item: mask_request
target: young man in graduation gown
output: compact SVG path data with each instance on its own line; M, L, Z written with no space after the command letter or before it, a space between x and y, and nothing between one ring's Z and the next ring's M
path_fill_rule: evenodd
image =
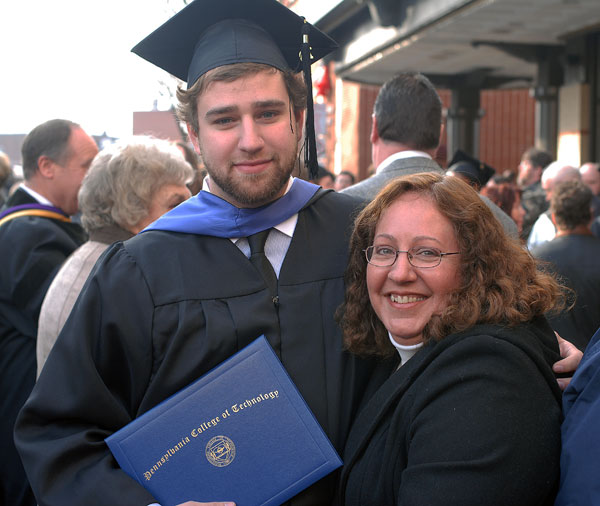
M343 298L347 247L356 200L292 177L302 135L307 89L297 79L303 27L308 33L311 58L318 59L335 47L333 41L274 0L195 0L133 49L136 53L188 82L188 90L178 93L192 143L203 157L209 175L201 192L135 237L108 250L89 279L64 328L17 423L16 441L39 505L153 504L153 496L118 468L103 439L187 385L264 333L336 449L342 449L370 367L344 352L334 313ZM336 476L330 475L291 500L291 504L330 504ZM265 247L254 245L257 232L267 231ZM310 59L304 46L304 64ZM269 261L265 268L261 248Z
M0 216L0 452L3 460L3 470L0 474L0 504L18 505L35 503L13 441L13 429L16 416L34 386L36 374L36 339L39 313L43 299L50 284L64 260L86 240L86 234L79 224L71 222L70 216L77 212L77 193L84 175L98 150L94 141L75 123L60 119L48 121L34 128L25 139L22 145L24 182L9 198Z

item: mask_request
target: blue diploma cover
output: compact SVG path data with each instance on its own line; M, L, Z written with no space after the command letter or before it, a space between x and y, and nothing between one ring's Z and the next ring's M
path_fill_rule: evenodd
M107 438L106 442L123 471L144 486L162 506L171 506L190 500L206 502L232 500L239 506L264 505L279 505L343 464L338 455L267 341L264 335L191 384Z

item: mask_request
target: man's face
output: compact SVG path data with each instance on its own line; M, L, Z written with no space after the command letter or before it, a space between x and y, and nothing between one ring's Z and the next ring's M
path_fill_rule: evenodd
M600 172L596 166L592 164L586 164L580 168L580 172L583 183L587 185L595 196L600 196Z
M199 129L197 137L188 125L188 131L195 147L201 154L209 176L211 192L240 208L258 207L269 203L283 195L297 156L303 113L294 116L282 75L278 73L261 72L244 77L232 82L212 82L200 96L197 104Z
M349 175L345 174L340 174L336 176L334 187L335 191L340 191L352 185L352 180Z
M551 179L547 179L543 181L542 182L542 189L544 190L547 203L548 202L550 202L552 197L552 192L554 184L554 181Z
M523 187L528 186L535 183L540 180L541 174L541 168L533 165L530 160L523 159L520 163L518 169L518 174L517 181L519 185Z
M77 213L78 209L78 192L83 179L89 168L94 158L98 152L98 148L94 140L80 128L75 127L71 132L65 160L61 163L53 162L52 201L56 206L60 208L69 215L73 215Z

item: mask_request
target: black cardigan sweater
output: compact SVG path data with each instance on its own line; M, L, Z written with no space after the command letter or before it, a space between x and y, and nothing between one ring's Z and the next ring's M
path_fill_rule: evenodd
M559 358L556 338L544 319L534 323L510 329L492 325L479 326L425 346L399 370L391 373L397 363L382 363L372 381L373 389L380 385L365 405L354 423L346 446L338 502L345 505L376 506L394 505L411 506L469 506L552 505L559 477L561 394L551 369L551 364Z

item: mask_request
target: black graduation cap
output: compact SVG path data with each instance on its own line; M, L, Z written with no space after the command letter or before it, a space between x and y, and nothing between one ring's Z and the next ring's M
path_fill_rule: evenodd
M467 154L461 150L457 150L449 164L448 170L465 176L471 181L476 183L482 188L496 172L494 168Z
M332 39L276 0L194 0L134 47L133 52L187 83L189 89L201 75L214 68L225 65L246 62L267 64L280 70L303 71L308 90L307 116L306 120L308 144L305 154L311 156L309 168L316 173L316 146L314 140L314 125L310 65L338 47Z

